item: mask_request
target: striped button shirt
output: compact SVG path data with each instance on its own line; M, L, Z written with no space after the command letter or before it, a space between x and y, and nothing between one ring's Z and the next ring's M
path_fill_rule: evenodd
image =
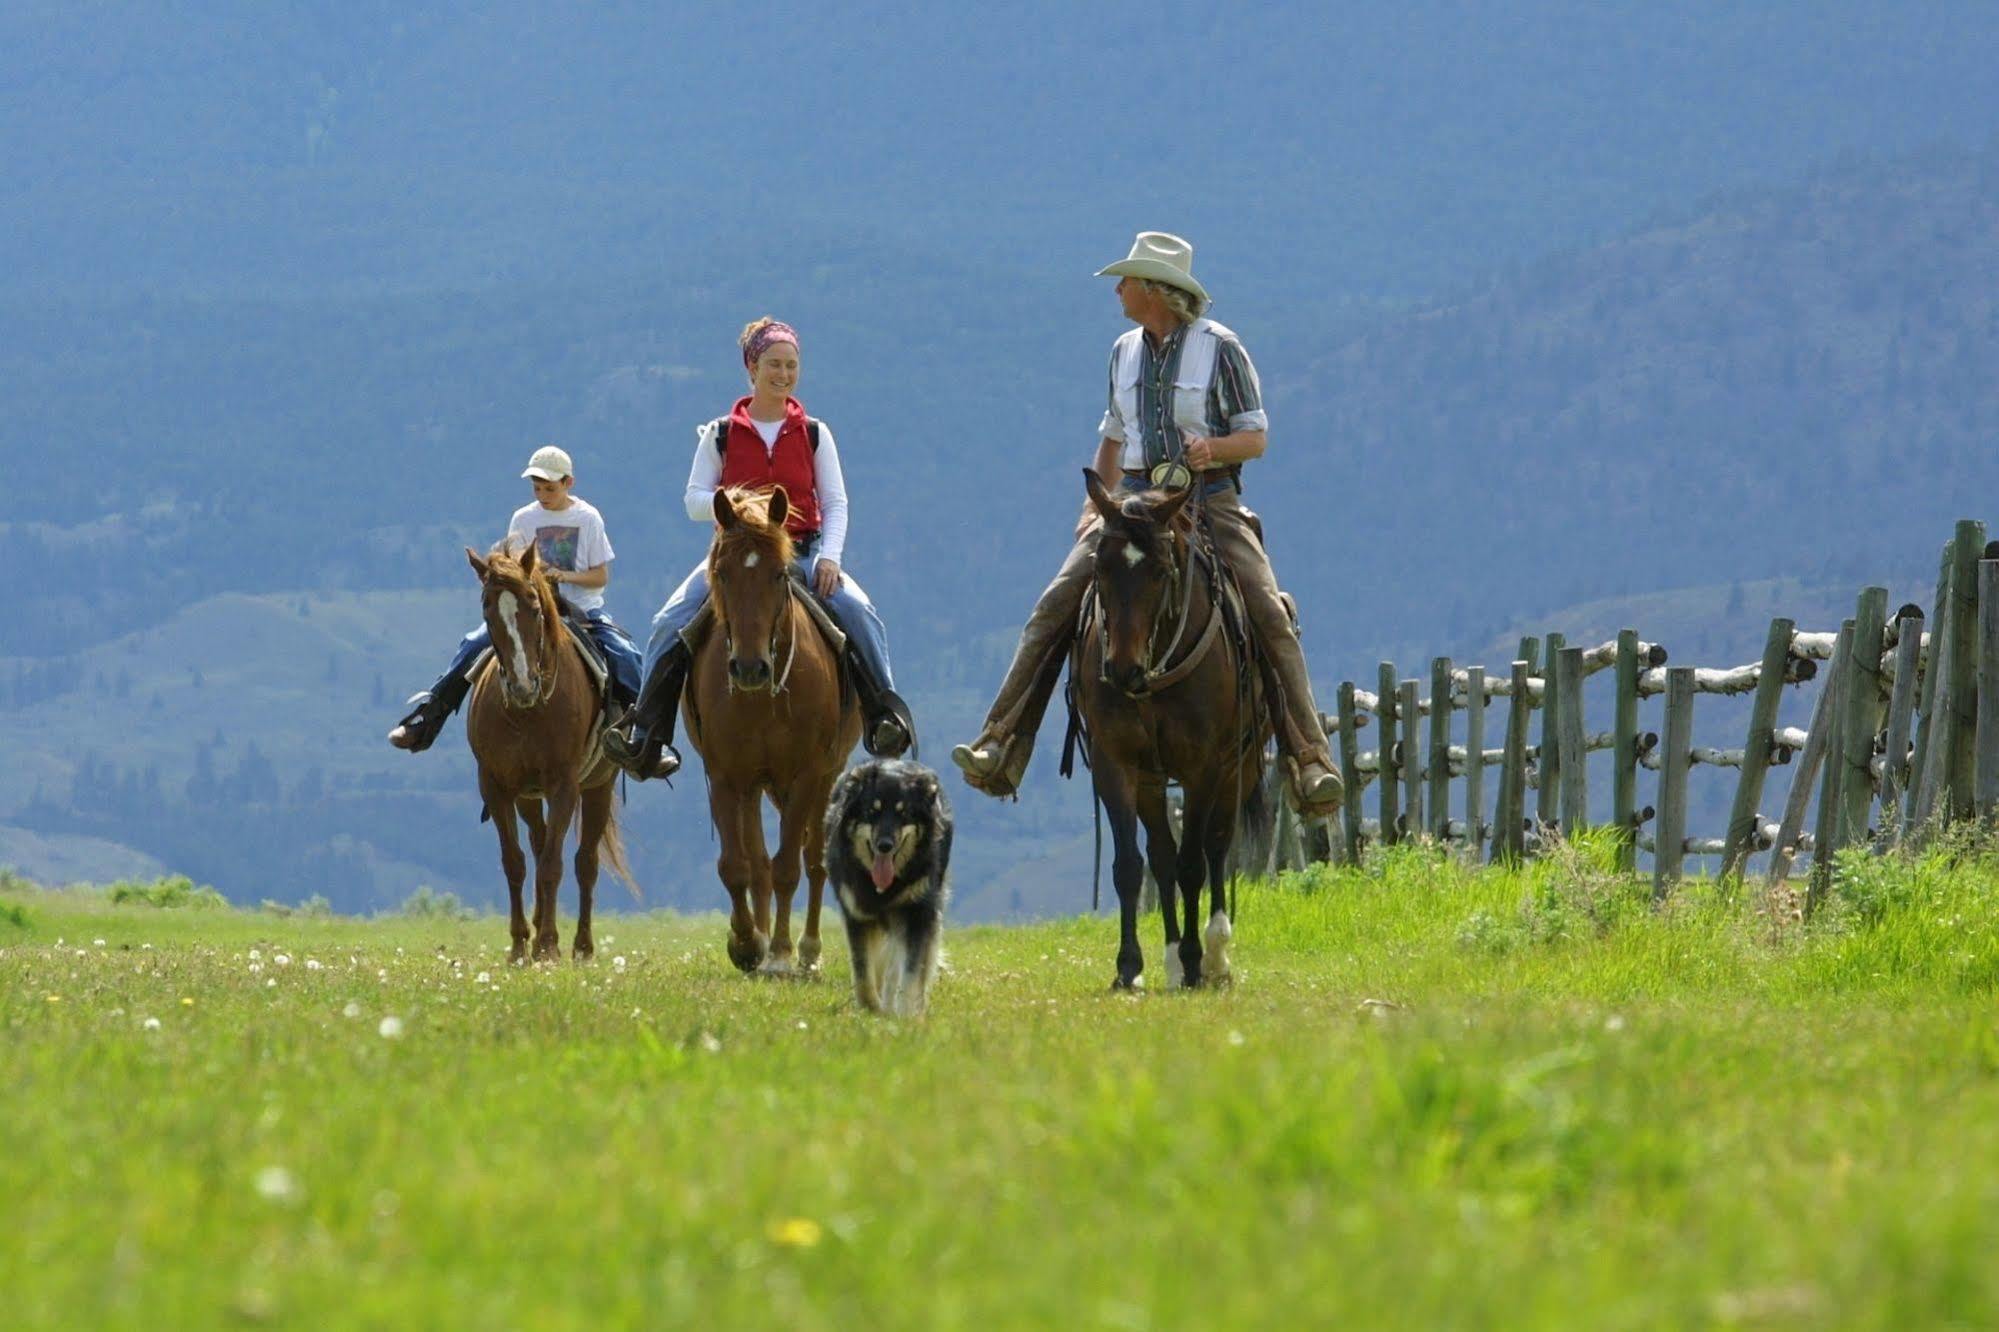
M1100 426L1100 437L1121 442L1120 467L1137 472L1183 454L1185 433L1216 437L1268 428L1257 373L1238 337L1226 327L1204 318L1182 326L1157 345L1139 328L1118 338L1110 362L1108 406Z

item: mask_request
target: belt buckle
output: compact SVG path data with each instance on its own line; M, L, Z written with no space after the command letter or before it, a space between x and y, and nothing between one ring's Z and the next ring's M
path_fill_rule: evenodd
M1154 487L1167 490L1183 490L1189 488L1193 481L1193 473L1186 464L1176 461L1166 461L1156 465L1149 471L1149 481Z

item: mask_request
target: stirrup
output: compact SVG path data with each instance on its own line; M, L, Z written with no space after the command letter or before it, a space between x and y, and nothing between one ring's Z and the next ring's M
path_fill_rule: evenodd
M670 777L678 771L682 763L681 757L669 742L656 742L649 736L644 739L637 739L622 729L608 729L604 734L601 744L605 756L622 771L635 780L641 781Z
M863 739L864 749L876 758L898 758L910 750L915 738L901 719L892 712L883 711L867 723Z
M419 753L429 748L441 731L448 712L442 717L432 717L432 709L438 706L438 701L432 691L425 690L411 696L406 702L409 712L398 721L387 737L393 746L410 753ZM407 743L397 740L399 731L407 737Z

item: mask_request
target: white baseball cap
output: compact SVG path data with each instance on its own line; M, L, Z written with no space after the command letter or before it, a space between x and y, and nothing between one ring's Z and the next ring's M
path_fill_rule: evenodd
M530 459L527 468L520 474L524 477L552 481L558 481L573 475L572 463L569 455L561 448L551 445L537 449Z

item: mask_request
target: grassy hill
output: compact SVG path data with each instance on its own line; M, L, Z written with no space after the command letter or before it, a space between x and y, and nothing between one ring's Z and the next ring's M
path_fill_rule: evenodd
M955 930L928 1022L900 1027L860 1016L847 999L844 947L830 943L820 984L753 983L727 969L720 918L655 915L600 926L598 964L512 971L500 918L348 920L118 904L101 894L0 887L0 1021L8 1029L9 1075L0 1085L0 1191L13 1202L0 1247L11 1325L570 1326L778 1321L795 1328L1419 1326L1984 1326L1999 1316L1999 1027L1999 863L1963 843L1921 861L1858 862L1819 921L1793 924L1786 905L1724 901L1694 882L1664 914L1583 857L1469 876L1418 855L1246 889L1238 925L1239 982L1227 993L1110 995L1113 931L1103 920Z

